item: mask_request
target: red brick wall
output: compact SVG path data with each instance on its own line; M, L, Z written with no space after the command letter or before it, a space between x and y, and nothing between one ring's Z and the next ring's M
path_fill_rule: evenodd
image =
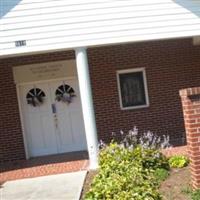
M194 88L190 88L181 90L180 93L181 98L182 102L184 118L186 133L188 145L187 146L190 159L191 163L190 163L192 182L192 184L195 189L200 188L200 87L196 87Z
M120 129L127 130L136 125L140 131L150 130L158 134L169 134L173 142L177 144L183 143L182 138L185 138L183 120L180 99L178 93L179 89L198 85L200 81L200 47L193 47L191 38L182 40L174 40L149 42L97 48L88 49L88 53L91 76L96 115L99 138L108 140L112 131L119 131ZM21 65L69 59L74 58L74 52L57 52L53 53L4 59L0 59L0 95L1 93L0 103L0 161L5 161L21 159L25 159L23 140L21 130L15 87L12 75L12 67ZM116 70L123 69L136 68L137 67L145 67L146 71L150 103L150 107L136 110L120 110L118 93L116 75Z
M172 144L183 144L182 138L185 138L184 127L181 105L179 94L179 90L183 88L195 86L200 84L200 47L194 46L193 47L191 39L186 39L182 40L156 41L153 42L139 43L89 49L88 51L90 68L91 72L93 92L96 114L97 125L99 134L99 138L107 140L113 131L118 132L120 129L125 130L131 129L133 126L137 126L141 132L149 130L158 134L169 134L171 139ZM120 110L116 76L116 71L122 69L137 68L140 67L146 67L146 72L148 89L149 93L150 107L148 108L133 110Z
M74 59L74 52L56 52L58 53L44 54L38 55L4 59L0 59L0 163L8 161L15 160L25 159L25 154L21 127L17 100L16 89L14 82L13 77L12 67L20 65L45 62L62 60L67 59Z

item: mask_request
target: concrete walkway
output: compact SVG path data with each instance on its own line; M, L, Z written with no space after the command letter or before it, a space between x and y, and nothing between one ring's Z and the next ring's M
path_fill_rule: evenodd
M81 192L85 177L87 172L85 171L80 171L78 172L69 173L63 174L46 176L34 178L25 179L13 181L9 181L3 184L0 189L0 199L3 200L79 200Z

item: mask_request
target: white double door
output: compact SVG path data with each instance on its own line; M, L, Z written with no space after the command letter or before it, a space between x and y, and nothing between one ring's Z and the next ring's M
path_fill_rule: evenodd
M80 97L78 83L78 79L70 79L68 80L52 81L40 83L35 83L27 84L20 86L20 92L22 113L24 124L24 129L28 150L29 156L32 157L51 154L55 154L67 152L78 151L87 149L85 134ZM63 102L55 100L56 96L56 89L64 84L71 86L74 90L76 95L72 100L70 104ZM41 90L46 94L41 105L35 107L27 103L27 95L32 88L37 88Z

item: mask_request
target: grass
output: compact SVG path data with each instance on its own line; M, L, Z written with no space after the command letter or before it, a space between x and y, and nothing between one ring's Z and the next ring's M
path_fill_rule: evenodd
M192 192L191 195L192 200L200 200L200 189L197 190Z
M182 192L188 195L189 196L191 200L200 200L200 189L193 191L191 187L185 187L187 188L183 188Z

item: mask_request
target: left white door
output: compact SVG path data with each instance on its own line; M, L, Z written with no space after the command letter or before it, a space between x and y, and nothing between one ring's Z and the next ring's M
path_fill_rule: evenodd
M51 105L51 98L48 83L41 83L37 84L28 84L21 86L20 87L20 94L23 116L25 126L24 127L26 135L26 139L28 144L28 153L30 157L45 155L58 153L58 149L55 132L55 128ZM31 89L36 88L37 88L44 92L45 96L43 99L45 101L39 106L32 106L27 103L27 95Z

